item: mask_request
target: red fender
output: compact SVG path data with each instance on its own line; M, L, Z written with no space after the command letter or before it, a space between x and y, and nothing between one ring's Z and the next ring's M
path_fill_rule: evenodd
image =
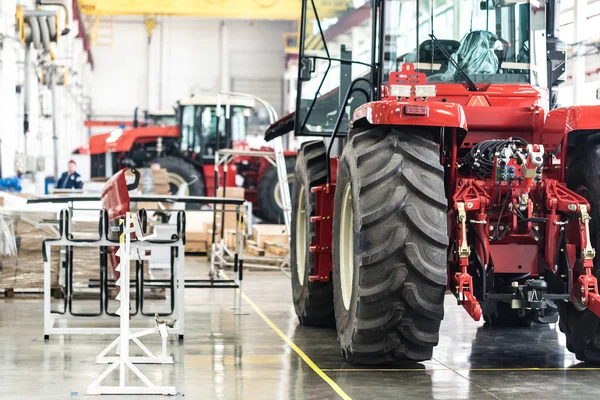
M575 131L600 131L600 120L598 117L600 114L600 106L572 106L570 107L560 108L550 111L547 116L544 127L544 143L560 143L564 136Z
M109 133L91 136L89 144L90 154L102 154L109 151L118 152L126 152L130 151L134 143L155 142L159 138L179 138L179 129L176 125L171 127L147 127L128 129L123 130L119 135L118 130L112 131L117 133L113 134Z
M463 107L459 104L439 102L410 102L386 99L365 104L357 108L354 113L352 123L353 125L360 120L365 120L372 125L396 125L419 126L453 127L467 131L467 123ZM424 115L411 115L406 106L416 106L425 107Z

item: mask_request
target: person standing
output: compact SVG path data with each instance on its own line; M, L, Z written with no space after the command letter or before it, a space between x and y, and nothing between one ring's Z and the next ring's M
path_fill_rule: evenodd
M76 171L76 163L74 160L70 160L68 164L68 168L67 172L64 172L58 182L57 181L56 189L83 189L83 183L80 175Z

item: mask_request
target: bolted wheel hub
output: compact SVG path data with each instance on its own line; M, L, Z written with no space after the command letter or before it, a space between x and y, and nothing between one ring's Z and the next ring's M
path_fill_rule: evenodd
M172 195L177 195L182 185L185 185L185 189L182 195L185 196L189 196L189 188L184 178L178 174L170 172L168 172L169 188Z

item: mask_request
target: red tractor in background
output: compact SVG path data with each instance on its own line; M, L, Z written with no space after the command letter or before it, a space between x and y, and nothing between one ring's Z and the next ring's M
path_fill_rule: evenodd
M140 122L138 118L138 114L139 108L136 107L134 111L134 115L132 120L87 120L84 122L84 126L89 128L106 127L124 127L131 128L154 126L173 126L177 125L176 115L175 110L162 110L144 111L144 120ZM85 154L89 152L85 147L76 150L76 153Z
M89 149L91 156L91 177L108 177L123 168L148 167L155 159L168 171L171 194L177 194L183 187L183 195L204 196L214 196L214 168L215 152L220 149L230 148L244 150L248 150L247 133L247 122L255 106L255 102L246 98L227 96L222 102L216 97L193 97L187 100L178 102L176 109L176 126L147 126L128 129L118 128L110 133L95 135L90 138ZM234 158L227 175L227 186L244 186L246 200L252 202L255 215L270 223L283 223L283 213L276 168L263 157L238 156ZM291 178L295 163L295 151L285 151L286 165ZM221 112L217 109L221 103Z
M566 46L556 38L558 3L492 0L462 2L456 11L452 5L419 7L420 0L375 0L352 12L371 11L371 54L358 50L356 59L343 42L352 36L335 34L342 28L333 24L324 32L318 18L319 0L303 0L296 113L278 121L267 130L267 140L288 132L293 127L297 136L326 136L328 140L307 142L298 152L292 198L291 258L293 301L300 322L305 325L335 325L343 356L350 362L372 364L429 360L438 341L447 289L474 320L484 319L490 325L525 325L560 321L568 349L583 361L600 363L600 314L599 265L594 248L600 245L600 106L556 107L556 88L565 72ZM307 23L318 27L321 44L307 43ZM450 9L455 13L449 20L465 22L453 27L444 13ZM336 22L342 25L359 18L350 14ZM341 154L335 155L336 143L342 145Z

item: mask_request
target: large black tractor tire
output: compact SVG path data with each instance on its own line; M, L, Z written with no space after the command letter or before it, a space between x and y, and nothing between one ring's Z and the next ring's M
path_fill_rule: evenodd
M259 206L260 210L258 216L265 221L274 224L283 224L284 220L283 211L281 203L281 196L279 192L279 182L276 168L271 165L265 172L260 179L257 189ZM292 157L286 157L286 168L288 175L288 180L291 189L292 180L294 177L294 170L296 162L296 158Z
M335 322L333 306L333 293L331 279L327 282L310 282L308 278L313 272L315 254L309 251L309 246L315 241L315 224L310 222L310 217L315 215L316 209L316 195L309 189L326 182L326 160L325 147L323 141L306 142L298 153L295 169L295 175L292 193L291 267L293 298L295 310L302 325L311 326L333 326Z
M593 246L596 250L600 249L600 237L597 223L600 219L600 142L590 140L589 142L583 143L575 149L570 150L570 157L572 161L568 170L567 183L569 188L586 197L591 206L590 234ZM577 359L581 361L600 364L600 318L587 308L581 310L581 307L577 307L572 303L559 302L559 312L560 316L559 327L566 337L566 343L567 349L575 354ZM598 255L594 261L594 275L600 279Z
M202 174L195 166L181 158L170 156L157 159L161 167L166 169L169 175L169 181L170 191L172 195L177 195L178 190L180 185L184 182L188 184L188 190L187 194L190 196L205 196L206 192L204 178ZM187 210L194 210L201 209L199 205L188 204L186 207Z
M433 348L438 342L440 324L444 314L444 297L447 280L446 264L448 243L446 214L447 204L444 188L444 170L440 163L438 145L428 137L428 133L415 128L376 127L362 132L352 134L344 149L339 165L336 187L334 212L333 269L334 301L338 339L344 357L350 362L362 364L393 364L426 360L432 357Z

